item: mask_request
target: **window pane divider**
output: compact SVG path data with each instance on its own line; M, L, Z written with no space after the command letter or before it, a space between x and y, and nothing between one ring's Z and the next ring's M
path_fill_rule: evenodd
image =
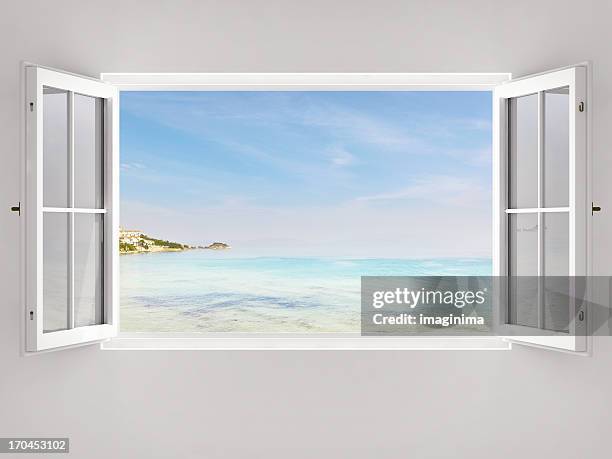
M545 129L544 122L545 118L544 114L545 106L544 91L538 91L538 116L537 137L538 141L537 156L537 195L538 209L540 209L537 213L537 246L538 250L537 263L538 288L537 299L537 325L539 329L544 329L545 302L543 277L545 268L544 263L544 216L541 210L544 204L544 188L543 184L544 178L544 161Z
M571 207L535 207L537 208L510 209L506 209L504 213L511 214L516 214L537 213L556 213L569 212Z
M43 207L43 212L54 213L52 212L59 213L74 213L95 214L106 214L108 210L104 209L80 208L74 208L52 207Z
M68 329L73 329L75 326L75 302L74 295L75 291L74 266L75 259L74 248L74 232L75 226L74 211L68 214L69 221L68 234L69 241L68 242ZM75 152L74 133L75 129L74 116L74 92L68 91L68 131L69 175L69 181L68 202L69 208L73 209L75 200L74 160L75 156Z

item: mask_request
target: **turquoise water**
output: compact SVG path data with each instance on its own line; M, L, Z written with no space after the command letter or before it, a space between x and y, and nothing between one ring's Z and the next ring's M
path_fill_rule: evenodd
M177 332L358 332L360 328L360 275L491 275L491 259L364 259L316 257L247 257L235 252L217 252L206 250L125 255L121 255L121 329L125 332L150 332L154 331Z

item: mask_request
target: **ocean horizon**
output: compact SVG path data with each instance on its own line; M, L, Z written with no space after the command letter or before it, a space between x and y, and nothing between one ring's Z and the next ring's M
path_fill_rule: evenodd
M489 276L492 271L491 258L367 258L298 256L246 256L227 251L189 250L181 252L165 252L122 255L120 259L121 275L121 332L240 332L277 333L282 332L301 333L360 332L360 276Z

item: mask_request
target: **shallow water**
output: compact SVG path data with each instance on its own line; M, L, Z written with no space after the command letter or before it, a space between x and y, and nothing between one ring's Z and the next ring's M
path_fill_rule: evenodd
M491 259L363 259L320 257L269 257L247 256L235 252L217 252L206 250L195 251L121 255L121 330L125 332L299 332L360 332L360 275L491 275Z

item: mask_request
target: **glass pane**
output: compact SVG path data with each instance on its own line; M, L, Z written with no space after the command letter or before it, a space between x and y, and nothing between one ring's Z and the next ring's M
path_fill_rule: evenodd
M509 182L510 208L527 208L538 207L537 197L538 191L538 94L511 99L509 106Z
M43 91L43 205L49 207L68 207L68 176L69 164L68 141L68 92L44 86Z
M544 213L543 218L544 234L543 232L544 254L543 270L545 275L544 284L545 288L544 301L544 328L549 330L568 331L569 315L569 286L566 277L549 277L553 276L569 276L569 213Z
M538 216L534 213L528 214L509 214L509 271L511 277L509 283L509 318L508 323L534 327L538 327L538 313L537 300L538 292L537 277L538 271L537 267L538 259ZM514 277L516 276L531 276L529 277Z
M545 276L569 276L569 216L568 212L560 213L543 213L544 235L544 261L543 268Z
M103 214L75 214L74 281L75 327L98 324L102 324L103 284L103 253L102 246L103 224Z
M565 207L569 205L569 89L566 87L544 92L544 154L543 158L544 178L543 194L545 207Z
M524 214L509 214L510 226L509 230L510 268L510 276L537 276L538 235L538 217L536 213L528 213Z
M103 208L103 202L103 99L74 94L74 152L75 207L80 208Z
M69 266L68 262L69 254L68 223L69 215L65 213L44 213L43 222L43 331L47 332L68 329L68 274Z

